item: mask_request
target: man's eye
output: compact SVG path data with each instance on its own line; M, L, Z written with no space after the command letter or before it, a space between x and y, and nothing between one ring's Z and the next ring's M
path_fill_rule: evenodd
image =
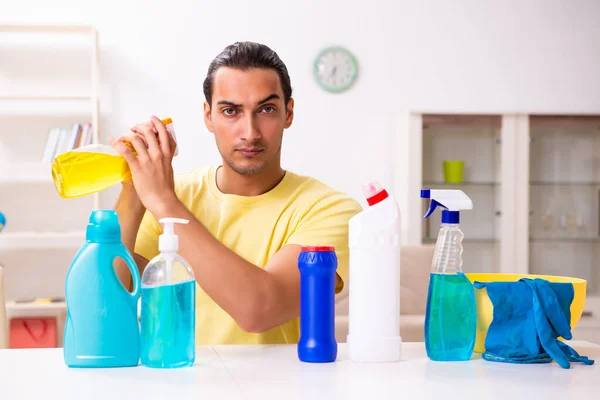
M235 114L236 112L236 110L232 108L226 108L222 110L223 114L228 115L226 116L231 116Z
M268 113L272 113L276 111L275 107L271 106L268 106L264 107L261 111L261 112Z

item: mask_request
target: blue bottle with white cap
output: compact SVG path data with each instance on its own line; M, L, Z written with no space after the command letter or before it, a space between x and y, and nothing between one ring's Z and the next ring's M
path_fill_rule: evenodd
M446 209L442 211L442 222L435 249L430 277L426 310L425 327L425 344L428 357L435 361L465 361L471 358L474 347L476 335L476 311L473 285L462 271L462 242L464 235L459 227L460 217L460 210L469 210L473 208L472 200L463 192L459 190L421 190L421 197L433 200L424 218L429 217L439 205Z

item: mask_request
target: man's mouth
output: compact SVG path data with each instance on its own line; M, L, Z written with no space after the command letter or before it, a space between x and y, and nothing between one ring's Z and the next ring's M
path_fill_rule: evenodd
M256 155L263 151L263 149L253 148L241 148L236 150L241 153L243 155L249 157L255 156Z

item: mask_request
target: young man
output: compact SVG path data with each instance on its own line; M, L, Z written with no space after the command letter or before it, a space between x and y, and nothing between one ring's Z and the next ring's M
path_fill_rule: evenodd
M137 152L137 156L120 140L112 140L113 147L128 161L132 174L132 182L125 182L116 205L122 228L123 242L133 254L141 273L150 259L158 254L159 218L176 217L189 220L190 224L177 226L181 255L191 264L197 281L196 308L196 344L255 343L296 343L299 338L299 304L300 278L297 261L302 245L335 245L338 259L336 292L341 291L348 273L348 220L362 209L354 200L312 178L297 175L281 168L280 160L283 131L293 123L294 102L287 68L274 51L261 44L244 42L230 45L211 62L204 84L204 122L213 134L223 161L221 166L205 168L174 177L171 165L175 144L160 120L153 116L150 122L134 126L127 137ZM117 271L126 286L130 281L126 265L117 265Z

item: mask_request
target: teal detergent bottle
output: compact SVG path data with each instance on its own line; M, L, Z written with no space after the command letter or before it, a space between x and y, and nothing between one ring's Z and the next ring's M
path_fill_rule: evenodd
M429 217L438 206L445 208L442 212L442 222L435 249L430 277L427 301L425 323L425 344L428 357L435 361L465 361L471 358L474 347L476 335L476 311L473 285L462 271L462 242L464 235L459 227L460 210L469 210L473 208L472 200L461 190L421 190L421 198L432 199L430 207L424 218Z
M86 233L86 240L75 256L66 277L65 294L68 312L65 325L64 340L64 361L70 367L125 367L138 365L140 352L140 334L137 313L137 304L140 293L140 277L136 264L131 255L121 241L121 232L117 212L110 210L96 210L91 213ZM113 262L118 256L127 263L133 278L133 293L127 292L115 272Z

